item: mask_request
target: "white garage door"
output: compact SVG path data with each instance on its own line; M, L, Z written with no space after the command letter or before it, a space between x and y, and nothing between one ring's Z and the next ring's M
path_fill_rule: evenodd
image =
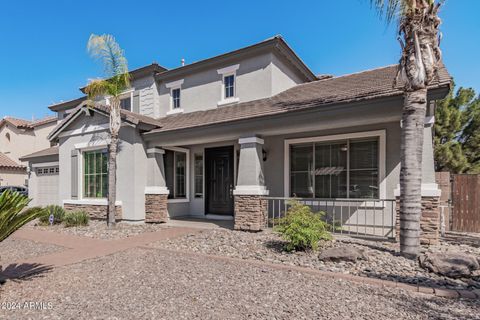
M36 169L37 180L37 184L35 187L36 192L35 199L35 205L43 206L53 204L59 204L59 166L53 166L51 167L42 167Z

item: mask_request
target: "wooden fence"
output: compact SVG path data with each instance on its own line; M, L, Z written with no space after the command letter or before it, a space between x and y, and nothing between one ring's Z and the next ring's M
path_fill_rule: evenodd
M452 231L469 232L480 232L480 175L474 175L462 174L460 175L453 175L452 184L452 198L453 210L451 220Z

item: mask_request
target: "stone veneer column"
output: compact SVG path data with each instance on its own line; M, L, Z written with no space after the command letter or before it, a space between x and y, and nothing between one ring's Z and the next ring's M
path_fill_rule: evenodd
M420 244L425 245L434 245L439 243L440 235L440 223L439 196L422 196L422 213L420 223ZM396 209L397 213L396 218L396 240L399 241L400 227L400 204L399 197L397 197L396 202Z
M169 192L168 188L166 187L164 165L164 161L163 156L165 152L163 149L156 147L147 149L147 185L145 189L145 222L153 222L160 223L168 221L168 209L167 200Z
M237 230L254 231L259 231L265 228L267 216L267 201L264 197L269 193L265 186L262 147L264 143L263 139L253 136L239 139L240 149L240 156L238 168L238 176L236 188L233 193L235 206L234 227Z

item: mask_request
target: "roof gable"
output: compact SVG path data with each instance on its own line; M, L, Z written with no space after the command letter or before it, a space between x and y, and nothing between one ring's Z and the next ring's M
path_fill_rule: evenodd
M79 105L61 122L54 128L47 138L51 141L56 139L60 133L65 131L74 121L80 117L84 116L84 117L92 115L93 113L98 114L107 118L109 117L109 112L108 107L100 105L94 106L87 106L87 102L85 101ZM121 117L122 121L131 125L139 129L144 131L148 131L160 127L160 122L157 120L150 117L124 110L121 110Z

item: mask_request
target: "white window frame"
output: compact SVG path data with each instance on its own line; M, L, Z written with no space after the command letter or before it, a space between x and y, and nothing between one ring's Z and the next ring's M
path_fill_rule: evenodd
M192 166L193 172L192 176L193 190L193 198L196 199L205 199L205 151L204 147L201 151L195 152L192 153L192 161L193 159ZM195 179L196 178L195 167L195 156L197 155L201 155L202 157L202 196L200 197L196 197Z
M84 185L84 177L83 173L84 163L84 158L85 152L87 152L107 149L107 156L108 154L108 145L100 145L102 146L97 146L82 148L79 153L78 170L79 173L78 182L81 191L80 194L82 196L78 197L82 200L95 201L107 201L108 197L99 198L85 197L85 191L83 187ZM108 170L107 172L107 180L108 178ZM108 157L107 160L108 162Z
M240 64L236 64L231 66L220 69L217 70L217 73L222 76L221 95L221 99L217 104L217 106L220 106L235 103L241 101L238 97L237 90L237 77L236 73L239 68ZM225 93L225 78L233 75L234 79L234 96L232 97L226 98Z
M182 105L183 107L182 98L182 86L184 82L184 79L183 79L168 83L165 84L165 85L167 89L170 89L169 105L169 110L167 113L167 115L175 114L179 113L183 113L184 109L183 111ZM180 92L180 108L174 108L173 97L173 90L174 90L179 88Z
M322 142L364 138L378 138L379 144L379 161L378 165L379 173L379 199L386 199L386 130L377 130L373 131L361 132L313 137L293 139L285 139L284 144L284 197L290 197L290 145L305 143ZM364 200L368 203L368 199L348 198L351 200Z
M186 187L185 192L186 196L185 198L181 198L175 199L175 198L167 200L167 203L182 203L189 202L190 200L190 181L191 177L190 172L190 150L188 149L177 147L163 147L163 149L173 151L186 153L186 174L185 179ZM169 191L174 195L175 193L175 185L176 181L175 174L175 169L174 171L173 188L174 189ZM174 164L174 170L175 168L175 162Z

